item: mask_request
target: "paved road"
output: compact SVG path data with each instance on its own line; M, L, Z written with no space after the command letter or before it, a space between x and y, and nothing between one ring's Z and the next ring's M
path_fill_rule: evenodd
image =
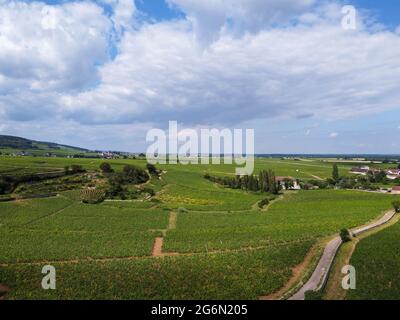
M334 259L338 250L342 243L341 237L337 236L328 243L320 260L310 279L301 288L297 293L292 296L289 300L305 300L305 293L308 291L318 291L322 289L326 283L328 275ZM352 233L357 236L362 233L370 230L380 226L386 223L392 219L396 212L392 211L387 213L380 219L368 225L352 230Z

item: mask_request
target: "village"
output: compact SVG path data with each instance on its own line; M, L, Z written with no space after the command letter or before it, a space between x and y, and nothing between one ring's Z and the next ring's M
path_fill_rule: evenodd
M367 177L369 175L376 177L380 175L382 178L382 180L385 180L399 184L400 184L400 168L396 168L382 169L374 168L367 166L362 166L358 167L353 167L350 171L351 174ZM380 191L389 193L394 194L400 194L400 185L396 185L391 188L381 188Z

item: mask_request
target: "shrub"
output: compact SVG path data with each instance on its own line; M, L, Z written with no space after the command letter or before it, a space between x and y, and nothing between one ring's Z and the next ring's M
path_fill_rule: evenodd
M312 184L308 183L301 183L301 188L304 190L310 190L314 188L314 186Z
M100 167L101 171L104 173L112 173L114 171L109 163L105 162L101 164Z
M305 300L322 300L323 295L321 291L306 291L305 294Z
M351 241L352 237L350 231L347 229L342 229L340 233L340 236L343 242L347 242Z
M0 194L7 194L13 192L13 190L17 187L18 183L13 177L3 176L5 177L0 177Z
M155 165L148 163L147 163L146 167L148 171L151 175L155 175L157 176L159 175L159 171L157 170Z
M270 202L271 201L267 198L266 198L262 200L258 203L258 207L261 209L268 205Z
M69 172L71 174L82 173L87 171L80 165L71 165Z
M149 179L147 172L134 166L130 165L126 165L123 169L123 176L124 180L128 183L139 184L147 182Z
M393 204L394 210L395 208L396 213L400 213L400 201L394 201Z
M153 197L156 195L155 191L151 188L145 188L140 192L145 193L149 194L152 198Z
M81 192L81 199L83 203L92 204L97 204L103 202L105 199L105 193L103 190L95 189L86 189Z

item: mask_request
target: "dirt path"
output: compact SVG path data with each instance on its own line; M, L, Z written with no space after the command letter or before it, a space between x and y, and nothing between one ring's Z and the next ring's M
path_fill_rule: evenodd
M311 277L297 293L292 296L289 300L305 300L305 293L308 291L319 291L325 286L327 279L328 275L337 252L342 243L341 237L337 236L329 242L326 246L323 254L318 264ZM395 213L394 210L386 213L383 217L374 222L359 228L352 230L353 234L357 236L358 235L365 232L378 227L388 222L394 217Z
M11 291L9 287L4 284L1 284L0 282L0 300L3 300L6 294L7 294Z
M298 171L301 173L306 174L317 180L321 181L326 180L318 176L307 172L302 171Z
M161 237L157 237L155 240L152 252L152 256L155 257L162 257L166 256L177 255L178 254L172 253L163 253L162 249L163 247L164 242L164 238L166 237L168 231L176 229L177 219L177 213L175 212L170 212L168 224L166 229L162 230L159 231L161 231L163 236Z
M312 177L320 181L323 181L324 179L318 176L311 174Z
M152 256L155 257L159 257L163 256L162 250L164 238L160 237L158 237L155 239L154 248L153 246Z

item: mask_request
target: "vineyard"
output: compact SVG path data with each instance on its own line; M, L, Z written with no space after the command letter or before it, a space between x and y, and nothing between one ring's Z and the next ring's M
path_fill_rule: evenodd
M400 239L400 225L398 223L363 240L358 244L350 263L355 267L358 275L357 290L350 291L346 296L348 300L400 300L400 278L399 274L400 266L400 258L398 254L400 250L399 237Z
M0 282L12 288L7 299L247 299L254 299L272 294L284 286L293 277L293 268L300 264L315 245L345 228L351 228L373 220L391 207L393 197L381 194L340 190L288 191L277 196L227 188L203 178L206 173L216 177L230 175L235 169L231 166L185 166L175 165L160 167L164 173L135 188L139 190L153 189L154 195L125 200L104 199L104 190L89 185L85 179L76 190L59 191L56 196L42 199L24 199L0 203ZM332 166L317 161L304 163L259 159L256 164L259 171L273 167L278 175L290 174L297 178L314 175L328 176ZM31 160L20 158L21 165L39 171L51 167L58 168L74 164L84 167L87 172L82 174L87 178L93 176L100 184L99 161L90 159L59 159ZM40 289L41 267L50 263L57 268L57 290L49 292ZM114 160L109 162L118 174L128 163L144 169L145 163L141 160ZM268 205L258 205L268 198ZM78 184L78 176L72 179ZM156 249L156 243L162 244Z

